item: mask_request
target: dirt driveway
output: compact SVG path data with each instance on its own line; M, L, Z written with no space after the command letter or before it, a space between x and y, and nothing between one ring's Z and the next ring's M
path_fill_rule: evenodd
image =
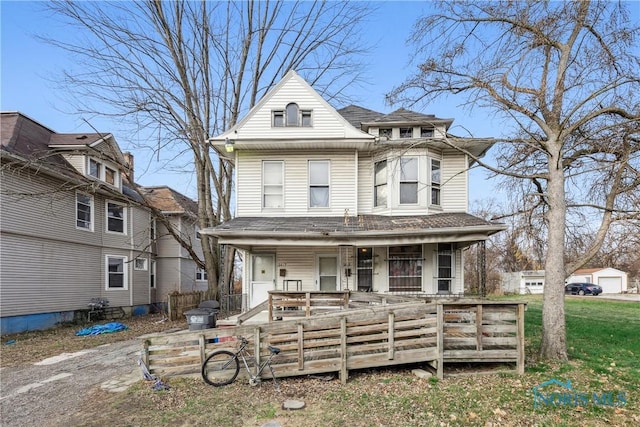
M135 339L105 345L92 349L69 353L64 353L59 356L51 357L32 365L16 367L5 367L0 370L2 389L0 400L1 420L0 424L5 427L30 425L69 426L68 418L77 411L80 404L87 404L85 398L91 389L97 386L116 387L128 378L133 382L142 379L141 372L137 364L138 355L141 348L141 341Z

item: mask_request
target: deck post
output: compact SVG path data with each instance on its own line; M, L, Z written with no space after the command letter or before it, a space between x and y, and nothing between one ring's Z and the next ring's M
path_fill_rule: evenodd
M482 316L483 308L482 304L477 304L476 309L476 320L475 318L476 326L476 351L483 351L482 336L483 338L482 332L483 334Z
M310 292L306 292L305 312L305 317L310 317L311 308L311 296Z
M260 364L260 349L261 345L260 340L260 327L256 327L254 330L254 351L255 355L254 355L256 366L257 368Z
M271 322L273 321L273 295L270 293L269 292L268 299L268 321Z
M347 321L346 317L342 317L340 322L341 334L341 365L340 378L342 384L346 384L348 378L347 361L347 330L346 325Z
M198 338L199 343L200 357L200 364L204 363L205 357L206 357L205 350L206 341L205 340L204 334L200 334Z
M300 323L297 326L297 331L298 335L297 339L298 349L298 370L304 370L304 334L303 325L304 324Z
M519 374L524 374L525 362L525 356L524 323L524 304L521 303L517 305L517 345L518 351L517 370Z
M389 312L388 317L388 359L393 361L394 357L394 345L395 315L393 312Z
M444 315L443 304L438 303L436 307L437 323L437 350L438 354L437 367L437 379L443 379L443 375L444 351Z

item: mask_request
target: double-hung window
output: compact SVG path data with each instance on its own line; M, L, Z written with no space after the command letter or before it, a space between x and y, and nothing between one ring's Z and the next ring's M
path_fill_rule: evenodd
M330 189L330 162L327 160L316 161L318 160L313 160L308 162L309 168L309 205L311 208L318 207L329 207Z
M422 266L423 262L422 251L422 247L419 245L393 246L389 247L388 251L389 273L389 292L422 292Z
M418 157L408 157L404 156L400 158L400 204L418 204Z
M374 207L387 207L387 160L383 160L375 163L374 168Z
M93 177L96 178L100 179L101 173L101 164L95 160L90 158L88 162L88 175Z
M93 197L89 195L80 193L76 193L76 227L83 230L93 231Z
M440 196L441 190L441 164L440 160L431 159L431 204L440 206L441 202Z
M125 206L121 204L113 202L107 202L107 231L109 232L126 234L126 212L127 210Z
M281 161L263 161L263 186L262 190L263 208L268 208L279 209L284 208L284 163Z
M115 289L127 289L127 257L107 255L106 258L106 290Z

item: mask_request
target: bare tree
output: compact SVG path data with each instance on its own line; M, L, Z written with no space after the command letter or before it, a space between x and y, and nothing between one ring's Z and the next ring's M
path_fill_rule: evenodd
M624 2L592 1L543 2L532 1L508 1L476 2L447 1L436 4L437 12L418 21L412 38L420 47L418 72L389 94L389 101L413 104L432 101L445 94L465 95L466 106L484 107L506 118L509 126L494 172L518 179L525 197L520 200L520 212L536 219L540 234L546 238L545 281L541 351L543 359L567 360L564 309L564 281L571 272L583 265L598 251L612 222L637 218L639 154L638 135L640 88L638 46L638 22L629 22L629 13ZM594 237L570 263L565 263L566 226L585 224L580 218L588 219Z
M161 168L169 164L196 176L196 192L199 204L198 219L200 229L211 227L233 217L231 204L233 164L218 157L208 144L208 138L233 126L241 115L249 109L290 69L296 69L329 100L340 101L344 86L359 82L361 69L358 59L361 48L358 28L371 10L366 4L347 2L303 2L239 1L219 2L153 1L135 2L86 2L56 1L46 5L53 15L76 28L81 37L70 40L67 34L54 38L44 35L44 39L72 54L76 65L64 73L63 86L70 94L77 113L98 116L108 116L129 122L144 146L155 151ZM230 284L234 255L233 251L226 251L223 263L216 240L203 234L201 242L205 259L199 259L193 250L189 251L196 262L207 271L210 291L216 292L221 278ZM178 238L183 246L189 247L190 242Z

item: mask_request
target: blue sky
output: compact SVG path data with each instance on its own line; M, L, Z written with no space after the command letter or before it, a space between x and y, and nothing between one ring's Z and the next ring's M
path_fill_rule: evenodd
M55 50L50 46L36 39L33 34L42 34L44 29L49 34L62 34L69 30L44 11L42 2L12 1L0 0L1 28L1 65L0 110L5 111L19 111L57 132L63 133L92 132L92 126L100 131L113 133L124 151L131 150L136 157L136 166L141 165L137 158L144 154L129 149L128 142L133 136L118 133L118 124L99 118L90 118L91 126L86 122L87 118L76 114L69 114L61 93L50 80L68 64L66 54ZM413 72L409 64L414 51L405 42L417 17L422 16L429 6L427 1L378 2L379 8L368 24L363 37L376 47L368 54L370 84L352 95L358 98L358 105L381 112L389 112L398 107L385 106L384 95ZM455 118L453 133L464 135L463 127L479 137L498 136L495 131L500 127L478 111L470 112L459 107L455 100L449 98L418 111L444 118ZM147 170L136 169L136 181L143 185L157 185L166 184L191 197L195 195L194 176L155 170L151 167ZM497 191L491 182L485 180L486 173L474 170L471 174L470 201L497 195Z

